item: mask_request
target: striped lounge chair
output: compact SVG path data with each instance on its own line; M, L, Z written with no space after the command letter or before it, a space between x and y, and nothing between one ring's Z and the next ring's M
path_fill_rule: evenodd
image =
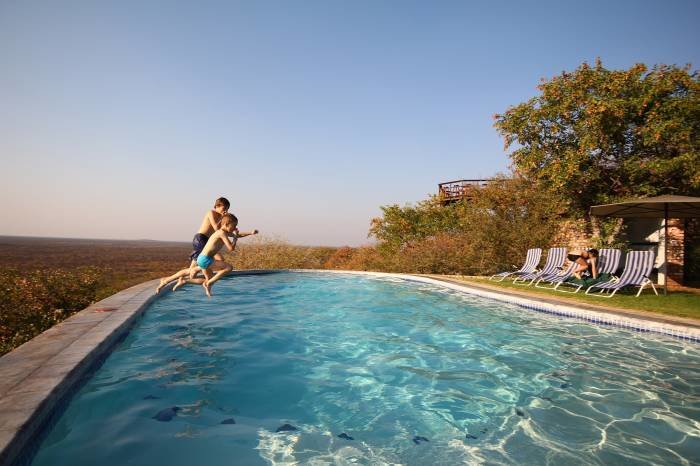
M601 249L599 252L597 273L599 277L607 276L611 277L609 281L618 279L614 275L619 267L621 252L619 249ZM582 280L570 282L565 280L569 277L565 277L564 280L559 281L553 289L563 292L567 292L577 293L586 283ZM575 291L567 291L559 286L564 285L575 287Z
M616 272L619 266L621 255L621 251L618 249L600 249L599 261L598 274L605 274L614 275Z
M646 286L650 284L656 296L658 293L649 277L655 262L655 255L653 251L630 251L626 257L625 269L619 279L595 284L591 285L585 292L594 296L610 298L620 289L629 286L638 286L639 290L636 295L638 297ZM595 294L590 292L596 288L601 290Z
M523 275L516 277L513 283L526 284L529 286L536 280L545 276L551 276L562 273L562 269L567 253L567 248L563 247L558 248L550 248L547 257L546 262L542 270Z
M526 259L524 265L520 269L510 272L501 272L490 277L490 280L501 281L510 276L515 275L523 275L535 272L541 258L542 252L542 248L534 248L527 251Z
M555 289L568 278L573 275L574 271L576 267L576 262L572 262L564 271L560 268L557 272L550 274L541 276L537 279L535 283L535 287L549 289ZM544 285L548 283L551 285Z

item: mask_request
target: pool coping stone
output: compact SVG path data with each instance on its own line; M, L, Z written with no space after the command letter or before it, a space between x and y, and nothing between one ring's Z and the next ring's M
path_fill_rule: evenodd
M56 406L89 373L90 369L107 355L114 344L122 338L155 298L159 296L153 292L159 280L152 280L128 288L91 305L10 352L0 357L0 464L12 464L20 459L25 449L42 429ZM160 294L165 294L171 290L168 286Z

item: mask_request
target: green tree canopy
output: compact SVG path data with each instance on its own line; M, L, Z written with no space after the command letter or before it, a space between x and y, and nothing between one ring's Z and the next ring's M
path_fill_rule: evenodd
M585 63L573 72L565 72L539 85L540 94L526 102L510 107L503 115L495 115L495 126L504 138L506 149L514 148L510 155L516 172L538 183L540 187L560 197L575 216L585 212L590 205L617 201L625 198L666 194L699 195L700 188L700 76L688 67L657 65L650 72L644 64L637 64L626 70L607 70L598 60L593 68Z
M520 177L510 178L498 177L484 187L474 189L471 197L445 206L437 196L413 205L404 206L392 205L382 207L383 216L373 220L369 233L379 240L378 249L386 260L384 267L389 270L430 273L461 273L484 274L500 269L509 269L510 265L522 260L527 249L531 247L545 247L551 242L556 231L562 210L554 197L539 189L531 182Z

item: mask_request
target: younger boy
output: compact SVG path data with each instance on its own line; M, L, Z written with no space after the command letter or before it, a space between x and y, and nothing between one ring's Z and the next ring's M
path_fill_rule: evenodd
M209 238L219 227L222 217L227 214L230 207L230 202L224 196L216 199L214 208L206 213L203 218L198 231L194 236L192 242L193 251L190 255L190 268L195 268L197 264L196 261L198 256L206 244ZM156 291L157 294L164 286L180 277L180 271L175 274L161 279ZM248 233L237 232L237 237L242 237L257 233L257 229L255 231ZM216 254L215 259L223 262L223 257L219 254Z
M198 255L195 266L180 271L165 279L161 280L161 286L158 287L157 292L164 286L163 280L178 279L177 283L173 289L177 289L187 283L201 283L205 290L207 296L211 296L211 286L225 274L232 270L231 265L216 257L221 257L218 253L221 248L225 245L229 253L234 250L238 238L237 227L238 220L233 214L223 215L220 221L220 228L211 235L202 250ZM195 274L200 271L204 274L204 279L194 278ZM257 234L257 230L252 232L244 235ZM212 271L215 266L217 271ZM231 236L232 240L228 238Z
M217 256L221 257L218 253L221 248L225 245L229 252L234 251L237 240L236 230L238 219L231 214L227 214L221 220L219 229L211 235L206 244L197 258L197 268L201 270L204 276L205 280L202 284L208 297L211 296L211 286L225 274L232 270L231 265L215 258ZM215 265L220 269L214 275L211 268ZM232 235L233 243L228 237ZM193 278L193 273L190 273L190 278Z

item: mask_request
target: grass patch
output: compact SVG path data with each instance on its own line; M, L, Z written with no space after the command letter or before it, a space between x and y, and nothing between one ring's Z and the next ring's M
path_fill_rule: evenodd
M452 278L469 283L496 286L500 288L524 292L532 294L553 297L560 299L590 304L614 307L632 310L638 310L682 317L700 319L700 294L684 291L670 291L665 297L659 289L660 295L656 296L650 288L644 290L638 298L634 296L638 289L618 291L612 298L601 298L584 294L584 289L575 294L543 289L532 286L514 285L511 280L500 282L491 281L484 277L449 276Z

